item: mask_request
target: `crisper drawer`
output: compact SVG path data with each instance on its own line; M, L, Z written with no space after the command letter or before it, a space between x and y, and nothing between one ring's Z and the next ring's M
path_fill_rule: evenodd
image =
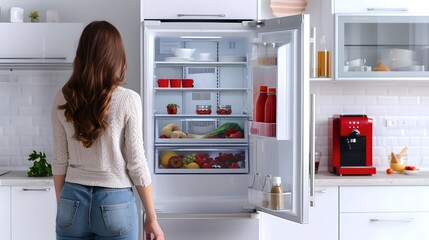
M426 239L429 233L429 228L426 226L429 221L429 212L409 212L407 213L346 213L340 214L340 239L349 240L380 240L384 239L395 240L417 240Z
M249 173L249 163L248 146L230 146L202 147L168 147L155 147L155 173L179 173L188 174L239 173Z
M340 213L372 212L400 212L423 211L429 211L429 187L425 186L384 186L382 187L340 187Z
M195 116L184 116L170 117L156 117L155 120L155 142L158 144L173 144L177 145L190 144L194 144L218 143L225 144L237 143L248 144L247 128L247 118L243 117L217 117Z

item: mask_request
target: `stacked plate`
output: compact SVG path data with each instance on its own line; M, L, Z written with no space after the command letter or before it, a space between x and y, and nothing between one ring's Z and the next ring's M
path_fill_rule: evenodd
M279 17L287 16L291 15L295 15L303 13L305 11L307 4L307 0L270 0L270 7L274 16Z

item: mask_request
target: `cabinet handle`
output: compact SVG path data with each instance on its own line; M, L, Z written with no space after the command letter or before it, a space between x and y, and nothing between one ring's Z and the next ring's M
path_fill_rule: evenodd
M407 8L367 8L367 11L371 11L376 12L374 11L383 12L387 12L391 11L398 12L407 12L410 10Z
M177 14L178 17L226 17L226 15L224 14Z
M50 188L38 188L36 189L26 188L21 189L24 191L45 191L46 192L50 191Z
M405 218L401 219L370 219L371 222L413 222L414 220L414 218Z

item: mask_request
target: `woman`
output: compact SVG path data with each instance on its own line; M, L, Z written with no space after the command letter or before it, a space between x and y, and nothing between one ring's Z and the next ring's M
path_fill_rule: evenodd
M57 240L74 239L137 239L139 227L137 211L132 186L135 186L144 206L146 214L143 230L148 234L152 234L158 240L164 240L163 233L157 221L153 200L150 174L144 152L142 136L142 106L139 94L122 86L126 69L126 60L124 46L119 32L113 25L105 21L96 21L91 23L83 30L76 53L71 78L55 96L52 113L53 137L54 142L52 168L58 206L56 224Z

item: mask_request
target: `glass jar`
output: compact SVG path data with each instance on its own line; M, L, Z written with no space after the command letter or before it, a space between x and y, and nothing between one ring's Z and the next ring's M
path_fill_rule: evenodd
M208 115L212 113L211 109L211 105L197 105L196 108L196 114L203 115Z
M218 105L216 113L220 115L230 115L232 113L231 106L232 105Z

